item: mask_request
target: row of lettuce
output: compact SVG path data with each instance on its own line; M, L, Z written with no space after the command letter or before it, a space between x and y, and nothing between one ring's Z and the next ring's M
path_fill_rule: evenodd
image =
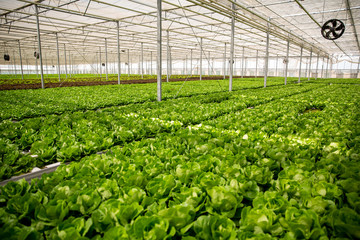
M27 119L17 122L7 120L0 122L0 153L1 157L0 168L0 179L6 179L18 174L26 172L35 167L40 167L58 161L64 162L78 160L82 157L106 150L115 145L119 145L144 138L153 137L162 132L172 132L189 125L198 124L206 120L215 119L223 115L230 116L234 111L238 113L242 110L266 103L292 95L296 96L308 92L314 91L314 86L301 86L295 85L293 86L242 91L233 94L225 93L210 94L206 96L201 95L196 97L170 100L159 103L151 102L140 104L133 104L120 107L113 107L102 110L68 113L60 115L51 115Z
M0 203L0 237L10 239L167 239L172 238L191 239L359 239L360 211L360 154L360 125L359 87L328 86L305 91L291 91L285 88L273 89L275 99L267 99L265 93L261 99L262 90L255 94L260 102L205 121L201 124L171 129L167 132L159 132L154 136L112 147L104 155L92 154L68 165L62 165L53 173L43 175L40 180L36 179L29 185L26 181L12 182L1 188ZM160 108L146 108L158 120L176 127L173 116L165 116L165 105ZM240 100L242 93L235 97L211 104L234 103ZM204 115L200 107L208 105L202 102L195 111ZM168 111L173 106L169 102Z
M93 110L100 108L123 105L134 103L140 103L152 101L156 101L157 84L135 84L133 85L116 85L98 86L74 87L27 90L22 90L0 91L0 120L7 119L19 120L26 118L46 115L51 114L60 114L66 112ZM164 100L181 97L187 97L218 92L224 92L228 91L228 80L214 80L210 81L177 82L163 83L162 90L162 96ZM263 86L263 81L259 79L239 79L234 81L233 89L238 90L260 88ZM269 86L283 84L283 79L277 78L269 80Z
M68 74L67 76L64 74L60 74L61 82L85 82L108 81L118 81L118 74L108 74L108 78L106 78L106 74L102 74L100 77L100 74ZM5 84L40 84L41 80L40 75L32 74L25 74L23 80L21 75L6 74L2 74L0 77L0 85ZM138 74L122 74L120 78L121 81L142 80L147 80L151 79L156 80L158 76L154 75L144 74L143 76ZM59 79L58 74L45 74L44 79L45 83L58 83ZM187 79L190 77L195 77L199 78L199 75L173 75L169 78L174 79ZM220 79L224 78L221 76L216 76L203 76L206 77L217 77ZM162 78L163 80L167 79L167 75L163 75Z

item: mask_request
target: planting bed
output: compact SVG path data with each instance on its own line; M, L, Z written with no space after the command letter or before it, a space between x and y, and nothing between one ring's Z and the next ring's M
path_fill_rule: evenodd
M284 79L273 79L272 87L259 88L263 83L257 80L248 81L239 79L234 82L235 92L227 93L225 82L205 81L207 88L200 82L187 82L177 99L173 99L181 85L170 83L164 85L165 101L157 102L150 93L156 85L98 86L93 88L104 100L84 103L75 100L91 97L91 87L77 88L77 99L68 88L39 90L41 94L24 91L8 91L6 97L15 109L27 109L23 112L1 110L2 121L0 125L1 175L3 179L58 161L62 162L56 171L33 180L30 185L24 180L8 183L0 189L0 238L5 239L232 239L360 239L360 233L360 121L360 86L352 84L358 80L332 80L335 84L329 85L328 80L278 86ZM59 96L69 96L66 101L73 101L73 106L63 102L53 109L51 103L62 100ZM53 99L39 107L41 100L51 95ZM119 90L126 91L126 95L118 97ZM25 107L26 99L30 104L30 108Z

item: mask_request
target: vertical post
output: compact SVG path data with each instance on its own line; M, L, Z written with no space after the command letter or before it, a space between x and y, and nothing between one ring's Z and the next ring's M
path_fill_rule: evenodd
M188 55L186 55L185 58L185 70L184 75L187 75L188 73Z
M247 58L245 58L245 65L244 70L245 68L244 72L244 76L246 76L247 64Z
M153 67L152 62L152 50L150 53L150 75L153 75L153 70L152 65Z
M69 67L69 75L71 79L72 75L71 77L72 72L72 64L71 66L72 62L71 56L70 53L70 49L68 52Z
M105 37L105 66L106 76L106 80L108 80L108 61L107 46L107 40Z
M225 80L226 76L226 42L225 45L224 53L223 66L223 74L224 76L223 77Z
M157 101L161 101L162 95L161 83L162 65L162 58L161 53L162 55L162 24L161 20L162 16L161 15L162 11L161 0L157 0Z
M208 76L210 76L210 71L211 67L210 58L211 54L210 56L210 50L208 53Z
M15 57L15 51L13 51L13 63L14 71L14 75L17 76L16 64Z
M128 77L130 77L130 54L129 53L130 49L128 49L128 53L127 56L128 62L127 60L128 64Z
M203 40L204 39L200 38L200 82L202 79L202 44Z
M286 54L285 67L285 85L287 85L288 70L289 60L289 55L290 39L290 34L289 34L287 42L287 50Z
M258 69L257 71L258 65L258 50L256 50L256 62L255 66L256 64L255 69L255 78L259 77L258 76Z
M329 61L329 57L327 57L326 69L325 76L327 79L328 77L328 73Z
M242 54L242 69L241 78L245 77L244 76L244 69L245 61L244 63L245 58L244 51L244 45L243 47L242 51L243 49Z
M19 53L20 61L21 73L21 77L23 81L24 79L24 75L23 68L22 57L21 50L20 39L18 42L19 48Z
M100 80L102 76L102 63L101 52L101 48L99 45L99 54L100 68Z
M317 58L316 71L315 80L317 80L318 76L318 71L319 57L319 53L317 54Z
M331 54L330 61L330 68L328 77L331 78L332 76L333 62L332 58L333 59L332 55ZM344 62L344 70L345 68L345 60Z
M278 76L278 54L276 57L276 63L275 76Z
M232 10L231 27L231 37L230 54L230 66L229 83L229 89L230 93L232 91L233 79L233 71L234 53L234 46L235 24L235 4L236 3L232 2Z
M48 66L47 61L46 54L44 54L44 60L45 64L44 71L48 78Z
M325 61L323 56L322 61L322 67L321 74L321 78L324 78L323 73L324 69L324 65Z
M264 77L264 87L266 87L268 74L268 70L269 54L269 34L270 22L270 18L269 18L267 26L268 27L266 35L266 53L265 60Z
M167 67L167 79L166 77L167 82L169 81L169 77L170 67L169 61L170 57L169 58L170 53L169 38L169 32L167 29L166 33L167 31L167 65L166 63Z
M193 65L192 67L193 61L193 49L191 49L190 63L190 75L192 75L192 73Z
M57 60L58 76L59 82L61 82L61 79L60 66L59 50L58 36L57 32L56 34L55 32L56 36L56 40L57 52Z
M308 81L309 81L311 77L310 74L311 76L311 71L312 57L312 47L310 53L309 67L308 72L309 70L308 77Z
M169 46L169 57L170 67L169 65L170 69L170 73L169 77L173 76L172 75L172 57L171 50L171 46Z
M118 62L117 66L118 70L118 84L120 84L121 70L121 63L120 48L120 43L119 28L119 21L117 21L117 54Z
M44 83L43 65L42 58L41 42L40 35L40 33L39 18L38 7L36 3L35 6L36 15L37 31L38 47L40 61L40 65L41 81L41 85L43 89L45 88Z
M142 75L144 75L143 60L144 62L143 49L143 42L141 42L141 77L143 80L144 76Z
M357 78L360 78L360 73L359 75L360 71L360 55L359 57L357 69Z
M67 65L66 49L66 46L64 43L64 54L65 66L65 70L66 80L68 78Z
M303 48L303 46L301 46L300 57L299 74L298 83L300 83L301 75L302 60Z

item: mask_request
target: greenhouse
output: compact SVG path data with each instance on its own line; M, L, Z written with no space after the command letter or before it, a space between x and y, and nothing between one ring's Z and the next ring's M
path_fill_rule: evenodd
M0 0L0 239L264 239L360 239L360 0L153 0Z

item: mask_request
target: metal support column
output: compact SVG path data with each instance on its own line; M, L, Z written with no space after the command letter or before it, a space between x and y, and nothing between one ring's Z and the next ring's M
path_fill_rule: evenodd
M255 69L255 78L257 78L258 74L258 50L256 50L256 62L255 66L256 64Z
M150 75L153 75L153 70L152 65L153 67L152 62L153 64L152 57L152 51L150 51Z
M232 10L231 27L231 35L230 52L230 65L229 82L229 89L230 93L232 91L233 81L233 75L234 51L234 44L235 38L234 40L235 30L235 4L233 1L232 6Z
M170 71L169 78L171 78L172 74L172 57L171 50L171 46L169 46L169 60L170 64L169 68L170 66Z
M100 68L100 79L102 76L102 63L101 52L101 48L99 45L99 54Z
M130 57L129 50L131 49L128 49L127 60L128 58L127 64L128 62L128 77L130 77Z
M36 16L37 30L38 48L40 61L40 65L41 81L41 85L43 89L45 88L44 83L43 65L42 58L42 51L41 46L40 31L39 18L38 7L36 3L35 6Z
M144 60L143 51L143 44L141 41L141 77L143 80L144 76L144 71L143 64Z
M329 57L327 57L326 69L325 76L327 78L328 78L328 74L329 62Z
M285 85L287 85L288 70L289 60L289 53L290 41L289 37L291 36L288 36L287 45L287 49L285 63Z
M224 76L223 77L225 80L226 76L226 42L225 45L224 55L223 64L223 74Z
M105 66L106 76L106 80L108 80L108 61L107 46L107 40L105 37Z
M359 57L357 69L357 78L360 78L360 55Z
M242 53L242 67L241 78L245 77L244 76L244 67L245 59L244 52L244 48L243 46Z
M167 35L167 64L166 62L167 68L167 75L166 79L168 83L169 80L170 68L170 60L169 62L170 57L170 53L169 38L169 32L168 30L166 31Z
M19 54L20 62L21 72L21 76L22 80L24 80L24 76L23 67L22 58L21 49L20 40L18 41L19 49Z
M323 56L322 63L322 67L321 74L321 78L324 78L323 74L324 68L324 63L325 61Z
M200 82L202 79L202 44L203 40L204 39L200 38Z
M13 49L13 63L14 75L17 76L16 62L15 57L15 52Z
M59 82L61 82L61 78L60 65L59 49L58 36L57 32L56 34L55 32L56 38L57 54L57 60L58 76Z
M309 70L308 75L308 81L309 81L311 77L310 74L311 76L311 71L312 57L312 48L310 52L309 67L308 72Z
M210 76L210 72L211 66L210 59L211 55L210 54L210 50L208 53L208 76Z
M67 61L66 50L66 46L64 43L64 54L65 66L65 70L66 80L68 78L67 65Z
M301 81L301 75L302 61L303 47L302 45L301 47L300 57L299 74L298 83L302 82Z
M72 62L71 56L70 51L70 49L68 52L68 56L69 68L69 75L71 79L72 75L71 77L72 72L72 64L71 66Z
M193 71L193 49L191 49L190 58L190 75L194 74L193 73L192 69Z
M120 43L119 28L119 21L117 21L117 54L118 62L117 66L118 70L118 84L120 84L121 72L121 64L120 60L121 62L120 49Z
M162 97L161 81L162 69L162 18L161 14L162 12L161 0L157 0L157 101L161 101Z
M319 57L319 53L317 54L317 58L316 71L315 80L317 80L318 76L318 71Z
M264 75L264 87L266 87L268 74L268 70L269 54L269 39L270 35L269 37L270 25L270 20L269 18L267 25L266 42L266 53L265 58Z
M276 57L276 63L275 76L278 76L278 54Z

